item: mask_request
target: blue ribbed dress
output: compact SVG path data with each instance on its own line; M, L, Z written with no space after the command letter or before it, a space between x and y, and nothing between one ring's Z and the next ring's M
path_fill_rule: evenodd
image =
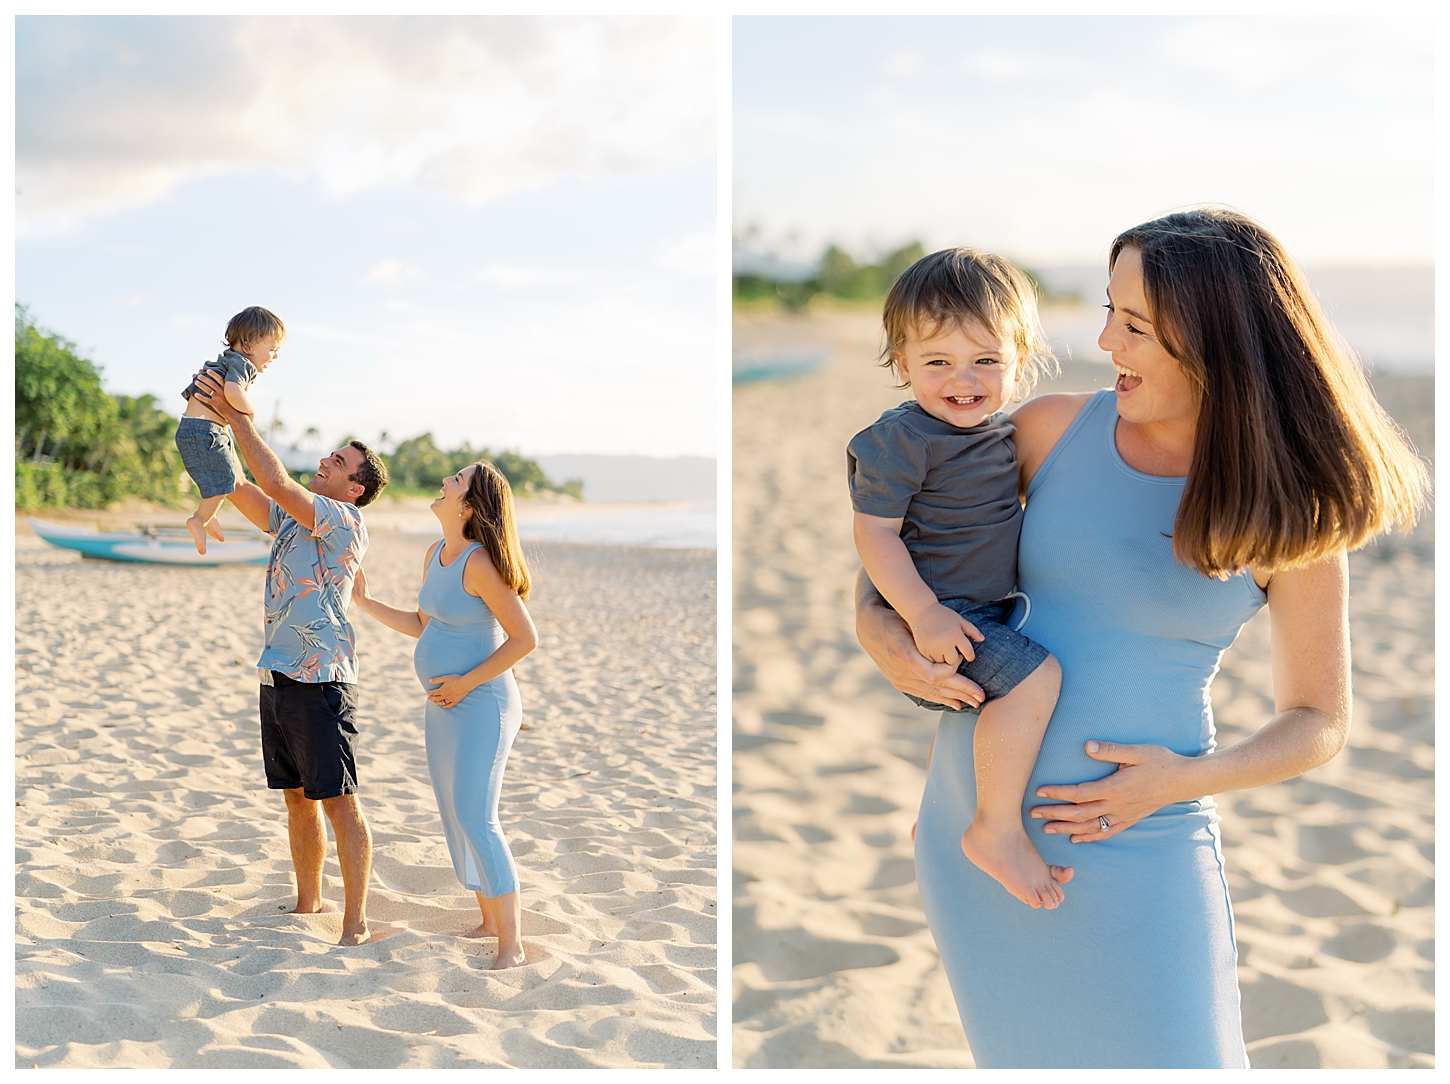
M519 889L515 862L504 837L498 813L503 773L509 751L520 729L522 713L517 685L511 670L476 688L450 709L426 700L425 738L428 766L456 875L464 886L491 899ZM441 543L429 561L419 598L419 609L430 618L415 648L414 669L427 690L429 678L472 671L507 639L487 604L463 588L463 570L478 544L474 543L448 566L441 564Z
M1116 396L1104 390L1091 398L1040 468L1029 487L1019 549L1019 587L1033 600L1023 632L1049 649L1063 666L1062 691L1024 797L1023 814L1030 835L1046 862L1076 867L1059 909L1033 911L963 857L959 840L976 807L972 715L946 715L939 724L916 834L917 877L927 918L942 958L978 1067L1246 1067L1236 972L1236 951L1215 806L1211 797L1172 805L1108 840L1074 845L1028 818L1039 785L1080 783L1109 775L1116 766L1086 756L1087 740L1159 744L1185 756L1201 755L1215 748L1209 689L1223 652L1266 598L1247 573L1219 582L1174 561L1170 537L1184 479L1150 476L1130 468L1116 450Z

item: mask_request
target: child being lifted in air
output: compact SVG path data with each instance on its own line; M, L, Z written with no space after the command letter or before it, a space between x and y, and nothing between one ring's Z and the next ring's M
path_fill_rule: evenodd
M176 444L184 466L202 494L197 511L185 522L199 553L205 554L207 534L219 541L225 540L215 518L223 499L245 482L227 423L207 406L207 396L198 393L195 380L181 393L188 403L177 429ZM227 349L202 367L224 381L226 399L234 408L252 416L256 412L246 390L274 360L287 332L281 320L269 310L254 305L233 316L225 330Z
M907 269L888 293L883 312L886 345L883 362L914 395L852 438L847 449L856 549L873 586L909 625L918 651L932 661L955 664L986 693L983 706L958 709L977 716L973 741L977 795L975 816L960 840L965 856L1030 907L1056 908L1072 868L1046 865L1029 838L1022 818L1023 796L1059 693L1062 670L1045 648L1020 633L1008 623L1017 597L1031 603L1016 590L1016 559L1022 515L1012 424L1000 411L1007 400L1025 398L1043 365L1053 363L1040 331L1034 285L1021 271L1002 258L962 247L929 254ZM939 711L956 710L912 696L916 704Z

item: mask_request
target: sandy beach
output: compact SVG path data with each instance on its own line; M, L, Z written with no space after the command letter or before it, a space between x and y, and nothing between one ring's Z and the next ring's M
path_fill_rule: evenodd
M843 449L851 435L905 396L873 362L879 345L878 314L829 310L810 316L738 316L736 350L829 349L821 369L795 379L740 385L734 393L734 872L733 1051L737 1067L968 1067L974 1064L917 894L910 837L936 718L893 690L855 643L851 594L858 565L851 542ZM1433 1060L1433 516L1409 536L1393 536L1351 556L1354 718L1348 749L1328 764L1292 781L1220 797L1224 846L1236 919L1245 1037L1254 1067L1430 1067ZM1242 631L1212 689L1220 744L1241 740L1271 715L1267 614L1262 613ZM1376 393L1424 454L1433 451L1433 384L1429 377L1376 376ZM1110 369L1080 361L1038 390L1082 390L1109 385Z
M526 542L536 585L530 605L541 646L517 668L526 720L506 774L501 816L520 870L527 966L493 974L494 943L455 936L477 923L477 905L454 878L424 760L421 692L411 666L413 642L356 613L360 671L360 797L374 834L375 858L368 913L377 941L340 950L341 912L296 917L282 799L265 788L257 732L255 660L260 648L262 568L193 569L84 560L35 539L19 517L16 535L16 655L16 1067L299 1068L714 1066L716 1059L716 753L714 552ZM375 595L401 606L414 600L429 536L389 528L388 507L380 501L365 565ZM324 891L340 907L342 883L330 841ZM73 513L65 519L115 524L128 516Z

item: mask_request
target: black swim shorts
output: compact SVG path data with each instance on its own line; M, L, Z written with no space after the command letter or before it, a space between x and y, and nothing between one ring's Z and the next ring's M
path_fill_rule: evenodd
M302 683L272 670L273 685L260 686L259 703L262 749L268 789L302 789L306 799L321 800L357 792L358 788L355 758L357 686L342 682Z

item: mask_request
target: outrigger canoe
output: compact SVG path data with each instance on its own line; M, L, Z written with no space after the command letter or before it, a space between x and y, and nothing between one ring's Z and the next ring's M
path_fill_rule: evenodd
M106 532L45 522L29 517L28 523L35 535L60 548L77 551L86 557L128 562L153 563L207 567L235 564L260 564L266 562L270 549L270 539L255 530L229 532L228 542L219 542L209 538L206 555L198 553L191 535L185 528L143 527L133 531Z

